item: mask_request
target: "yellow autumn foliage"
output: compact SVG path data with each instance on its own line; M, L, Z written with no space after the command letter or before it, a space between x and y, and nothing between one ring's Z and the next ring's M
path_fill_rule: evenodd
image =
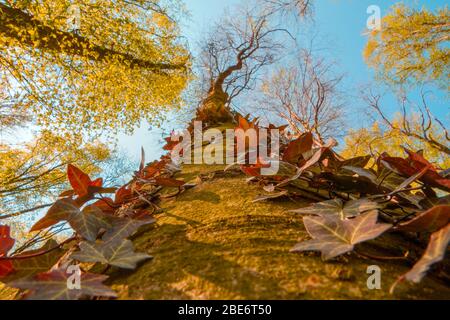
M401 115L397 115L392 122L394 128L388 128L384 127L375 121L372 126L367 128L363 128L356 130L350 130L349 134L345 137L345 146L340 154L345 158L349 158L357 156L361 156L370 154L376 157L385 151L392 156L405 157L406 155L402 146L414 151L423 150L425 158L432 162L437 166L443 169L450 168L450 158L435 148L424 142L409 136L405 135L401 132ZM445 137L443 132L437 128L431 128L432 135L434 139L445 144ZM421 131L419 119L417 116L411 118L410 123L414 130Z
M45 129L34 140L17 147L0 142L0 214L10 213L21 208L29 208L37 202L45 202L53 198L67 186L66 170L69 163L75 163L86 172L92 176L99 173L101 164L107 162L111 157L111 152L106 145L97 141L81 144L75 139L71 140L66 136L57 135Z
M161 114L165 111L180 107L182 103L180 95L189 78L189 54L185 45L180 39L177 21L169 11L171 7L179 7L177 0L157 1L137 0L133 1L51 0L8 0L11 13L0 11L1 22L7 26L0 34L0 75L14 79L13 88L23 94L16 107L25 108L36 118L37 125L60 132L113 133L122 128L129 132L144 119L156 126L162 121ZM161 70L139 64L135 61L175 67ZM26 15L33 16L33 28L26 21ZM5 24L11 20L14 24Z
M450 52L449 44L450 34L450 12L447 6L438 10L434 13L424 8L420 10L415 10L400 3L393 6L390 11L382 20L381 30L373 30L369 35L369 39L364 50L363 54L368 64L377 71L379 76L384 80L396 83L404 83L410 81L417 81L437 79L443 83L444 87L448 88Z

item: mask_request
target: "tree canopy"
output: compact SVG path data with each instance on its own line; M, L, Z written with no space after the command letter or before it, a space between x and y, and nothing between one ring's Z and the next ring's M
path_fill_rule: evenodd
M178 13L171 10L174 1L106 1L98 2L87 0L77 1L73 4L65 0L49 1L0 1L0 44L3 50L0 59L2 77L8 78L12 89L21 94L16 107L24 107L35 116L36 123L44 127L64 131L92 133L104 129L114 132L121 128L130 131L144 119L156 125L161 119L161 112L181 106L180 94L189 78L189 54L180 36L177 21Z
M372 30L364 52L364 56L369 65L374 68L382 79L396 83L403 83L426 80L440 80L443 85L448 88L450 50L448 45L450 37L450 13L448 7L440 8L435 13L424 8L420 10L415 10L400 3L392 7L390 12L382 19L381 30Z

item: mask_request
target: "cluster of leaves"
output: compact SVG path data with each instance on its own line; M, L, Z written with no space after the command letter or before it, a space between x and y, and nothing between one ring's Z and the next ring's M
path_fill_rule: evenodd
M132 180L118 189L104 187L102 178L93 180L85 173L74 165L68 165L67 176L72 189L63 192L43 217L32 226L30 233L50 228L60 223L68 224L74 231L73 235L59 243L52 239L38 249L16 252L8 255L14 246L15 240L10 238L10 226L0 226L0 279L10 287L21 289L21 298L32 299L76 299L88 297L115 297L116 293L103 283L109 276L83 271L99 263L107 266L103 273L111 267L127 269L135 269L139 262L153 258L145 253L135 252L131 241L127 239L138 231L140 227L152 224L156 221L152 214L159 209L157 203L163 197L170 196L163 189L177 188L179 194L185 182L171 178L178 169L167 157L146 165L143 150L141 163ZM70 288L67 284L71 275L67 267L80 262L83 269L80 275L81 289ZM114 194L114 198L107 197L103 194Z
M281 143L279 158L258 159L257 164L241 164L240 168L248 176L250 181L255 181L264 186L265 193L253 201L260 201L283 197L305 197L315 202L311 206L292 211L303 216L303 222L312 239L298 244L291 250L295 252L306 251L320 251L324 260L332 259L353 250L356 244L371 240L387 232L406 233L430 235L428 245L422 256L408 273L400 277L398 281L407 280L418 283L434 263L443 260L450 240L450 182L448 169L439 171L435 166L424 158L422 151L414 152L405 148L407 158L393 157L384 152L375 160L370 155L344 159L332 149L337 143L332 139L324 145L315 139L312 133L307 132L293 139L288 139ZM268 165L273 161L277 161L280 169L276 175L262 175L261 168ZM238 128L258 128L258 122L239 117ZM374 164L368 169L369 162ZM405 247L409 247L406 240Z

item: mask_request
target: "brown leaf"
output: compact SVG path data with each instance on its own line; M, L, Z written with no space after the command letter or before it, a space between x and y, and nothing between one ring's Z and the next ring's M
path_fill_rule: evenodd
M357 216L365 212L375 210L381 207L378 203L372 201L366 198L356 199L358 200L352 200L345 202L342 200L338 198L334 199L316 203L308 207L302 208L295 210L289 211L300 214L308 214L322 216L334 215L344 219Z
M71 258L83 262L98 262L126 269L135 269L137 264L141 261L153 258L145 253L139 253L135 252L131 241L123 239L122 241L114 241L95 243L82 242L79 246L80 250L71 255Z
M95 241L101 229L107 229L111 227L111 225L107 219L107 218L98 207L91 205L86 207L81 211L75 212L70 215L67 220L72 228L85 239L89 241Z
M435 232L431 235L429 243L425 252L419 261L414 265L412 269L405 274L402 278L412 282L416 283L420 282L427 272L432 264L441 261L444 257L447 250L448 245L450 241L450 223L447 226Z
M374 211L358 216L354 219L342 220L337 216L304 217L303 221L308 232L312 236L313 240L304 241L299 243L291 249L292 252L309 251L321 251L323 260L328 260L353 250L355 244L373 239L380 235L391 228L391 224L377 223L378 212Z
M0 257L6 257L8 252L11 250L14 245L15 241L14 239L10 237L10 226L0 225ZM4 277L14 271L14 268L12 262L8 260L0 260L0 278Z
M397 230L409 232L433 232L447 225L450 221L450 205L437 205L428 210L421 213L414 218L404 223L402 223L396 227Z
M101 283L108 278L108 276L90 273L81 273L80 283L81 282L80 289L71 288L67 285L69 278L72 274L66 273L66 270L61 269L58 269L45 273L41 273L33 277L28 277L7 283L10 286L16 288L30 290L29 294L25 296L27 300L75 300L85 296L117 297L116 293L106 286Z
M297 139L290 142L284 152L283 157L283 161L285 161L293 164L297 164L299 160L305 152L312 150L313 141L313 137L312 133L308 132L303 134Z
M72 199L68 198L63 198L65 199L60 199L55 202L49 209L44 217L34 224L30 230L30 232L41 230L49 227L61 221L66 220L73 214L77 213L80 211L78 207Z
M37 256L24 259L15 259L12 261L15 271L12 275L7 278L7 281L9 281L29 276L32 276L39 273L48 271L50 269L58 262L59 258L63 255L65 251L59 248L58 249L54 249L58 247L58 243L54 240L50 238L40 249L31 250L27 251L15 256L16 257L27 256L48 251L48 250L53 249L49 252L44 254L37 255Z

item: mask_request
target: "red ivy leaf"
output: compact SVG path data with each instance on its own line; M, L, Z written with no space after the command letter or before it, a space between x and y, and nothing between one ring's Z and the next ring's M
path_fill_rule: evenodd
M145 178L151 178L155 176L158 173L165 168L166 164L166 161L162 161L156 161L149 165L145 168L144 169L145 174Z
M416 152L414 152L405 148L404 149L405 151L408 155L408 159L414 168L421 169L428 166L434 171L436 171L435 167L420 154Z
M115 205L114 200L113 200L110 198L103 198L92 204L92 205L100 209L104 213L110 214L114 212L115 210Z
M91 184L92 182L88 175L81 170L75 166L71 164L68 165L67 173L68 179L73 189L77 195L81 197L82 196L86 195L89 193L88 188Z
M33 277L28 277L7 283L9 286L21 289L26 289L30 290L29 294L24 297L28 300L75 300L85 296L93 296L116 297L116 293L102 283L104 281L108 278L108 276L90 273L81 273L81 289L75 289L71 288L67 285L70 274L60 268L49 272L39 274Z
M261 168L268 168L270 167L270 163L265 162L261 157L258 157L256 162L255 164L245 165L240 165L241 170L247 175L256 177L257 176L261 176Z
M450 179L445 178L441 176L431 164L419 154L406 149L409 156L407 159L396 157L391 157L386 154L382 154L380 158L381 162L385 166L389 169L401 175L405 176L410 177L422 171L426 167L430 167L426 172L419 180L429 185L429 186L437 188L450 192Z
M428 210L423 212L419 215L412 219L404 223L400 224L397 228L398 230L410 232L425 232L423 231L433 232L449 224L450 220L450 205L437 205Z
M133 191L125 186L123 186L117 190L115 195L115 199L114 203L117 205L120 205L126 202L129 197L132 196Z
M8 260L0 260L0 278L5 277L14 271L14 268L12 262Z
M96 179L90 183L90 186L98 187L102 187L103 183L103 179L102 178L98 178Z
M293 164L297 164L299 160L303 153L310 151L312 149L313 141L313 137L312 133L308 132L303 134L297 139L290 142L284 152L283 157L283 161L285 161Z
M7 254L11 249L14 245L15 241L14 239L10 237L10 226L0 225L0 257L6 257ZM14 271L13 265L11 261L7 260L0 260L0 278L4 277Z
M10 237L10 226L0 225L0 257L2 257L6 256L8 252L14 245L15 241L14 239Z

